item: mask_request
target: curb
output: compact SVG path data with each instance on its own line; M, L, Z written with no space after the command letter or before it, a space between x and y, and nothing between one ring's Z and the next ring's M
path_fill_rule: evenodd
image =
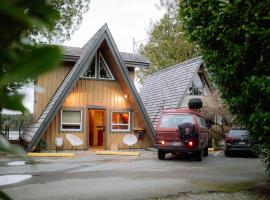
M114 155L129 156L140 156L140 153L138 152L131 152L115 151L96 151L96 154L99 155Z
M76 155L73 153L27 153L27 156L34 157L73 157Z

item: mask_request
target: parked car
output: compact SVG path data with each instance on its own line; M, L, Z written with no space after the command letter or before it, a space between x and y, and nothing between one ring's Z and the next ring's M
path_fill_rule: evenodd
M196 98L190 100L189 104L189 108L185 108L164 110L161 114L157 127L156 132L156 145L155 145L158 150L158 159L165 159L166 153L170 153L175 154L179 153L186 154L192 154L199 161L203 160L203 156L208 156L208 140L209 128L206 117L201 114L198 110L202 107L202 103L200 99Z
M233 153L238 152L238 153L241 152L253 153L252 148L252 146L249 137L249 133L247 130L239 129L231 129L225 138L225 152L224 150L225 156L231 156Z

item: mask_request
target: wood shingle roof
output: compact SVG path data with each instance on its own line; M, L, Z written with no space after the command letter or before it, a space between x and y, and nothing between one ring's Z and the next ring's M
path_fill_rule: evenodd
M154 127L156 127L159 117L160 113L162 109L177 108L179 105L183 96L187 90L190 83L194 75L198 70L202 63L202 57L197 57L197 58L186 61L173 66L162 70L148 76L146 78L141 89L140 94L142 100L149 116L152 122Z

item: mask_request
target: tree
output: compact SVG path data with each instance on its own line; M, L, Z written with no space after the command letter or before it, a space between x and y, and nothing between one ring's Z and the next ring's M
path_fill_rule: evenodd
M209 95L205 98L203 98L203 104L202 113L204 113L206 117L212 121L213 122L215 122L211 127L209 131L209 143L212 143L213 148L215 145L215 141L220 140L224 140L225 138L225 134L231 126L233 121L233 117L231 113L229 111L228 106L224 104L224 103L220 97L219 92L215 91ZM216 117L220 117L222 121L218 123L215 119Z
M189 42L187 41L185 37L182 33L182 26L181 22L178 17L178 12L179 8L177 0L160 0L161 7L166 9L164 16L157 22L151 25L150 26L148 34L149 40L146 45L140 47L139 53L143 55L149 59L152 65L147 69L141 68L142 76L139 78L143 78L143 76L150 74L167 67L174 65L178 63L195 57L198 55L197 48Z
M31 38L32 38L40 42L51 42L53 41L62 42L68 39L70 39L70 37L79 27L81 23L83 18L83 14L87 12L89 9L90 0L54 0L49 2L53 9L58 11L59 13L59 18L54 24L53 28L49 32L46 28L41 30L39 29L31 30L30 35L31 33Z
M200 47L203 58L215 84L221 93L221 96L229 107L231 112L235 115L239 124L249 130L253 139L259 142L260 152L266 167L266 171L270 177L270 82L270 34L269 30L270 24L270 12L269 1L265 0L258 1L254 0L209 0L205 1L189 0L180 0L180 15L183 22L183 27L189 39Z

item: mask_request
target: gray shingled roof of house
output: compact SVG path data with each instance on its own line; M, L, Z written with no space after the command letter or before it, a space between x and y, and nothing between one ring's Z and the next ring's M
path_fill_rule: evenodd
M154 134L154 130L146 111L133 83L125 66L123 62L109 30L107 24L104 24L97 32L86 44L83 49L78 60L64 80L59 87L49 102L47 106L43 111L40 117L37 122L33 124L26 129L21 136L21 139L26 143L28 143L28 151L32 150L32 148L38 144L44 133L46 129L49 125L61 107L65 99L72 89L81 75L89 65L99 47L105 39L116 57L117 63L118 61L120 71L132 95L140 113L144 120L147 131L151 134L150 136L153 140Z
M141 98L155 129L157 124L161 110L171 108L177 108L183 96L187 90L190 83L195 72L197 72L202 63L202 57L197 57L197 58L189 60L171 67L165 69L151 75L147 76L145 80L141 89L140 94Z
M146 67L146 68L150 66L150 61L148 60L144 57L140 55L131 53L121 52L120 53L120 54L124 62L127 67ZM85 48L85 46L82 48L77 47L61 46L61 47L63 51L63 60L66 61L71 61L76 62L79 58L83 48Z

